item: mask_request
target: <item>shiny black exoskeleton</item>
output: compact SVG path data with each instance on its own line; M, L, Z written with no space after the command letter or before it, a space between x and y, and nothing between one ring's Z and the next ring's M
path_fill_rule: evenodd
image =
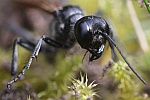
M106 42L107 39L100 33L104 32L109 35L109 34L113 34L110 31L109 25L107 23L104 19L99 17L93 16L86 16L77 21L77 23L75 25L75 35L77 40L81 47L88 50L92 55L89 60L91 61L94 60L98 59L102 54L104 50Z
M81 47L85 49L91 53L90 59L88 60L92 61L97 59L100 58L104 50L106 42L108 42L110 47L112 51L112 59L115 60L116 58L116 54L114 48L115 47L119 52L122 57L130 68L145 85L146 83L136 71L132 68L130 64L122 53L121 51L116 44L113 39L113 34L109 26L105 20L103 18L94 16L84 16L83 11L77 6L66 6L64 7L59 9L53 12L52 15L54 16L55 22L54 26L55 34L54 39L45 35L41 37L37 43L32 42L28 40L28 38L25 39L21 38L17 38L14 43L13 50L12 68L11 71L12 79L8 84L8 89L15 82L25 73L26 69L29 69L33 59L37 57L40 51L43 52L54 52L48 47L43 47L41 46L43 41L47 44L54 47L55 48L62 48L67 49L72 47L76 42L77 41ZM24 67L22 71L14 78L16 74L18 65L17 64L17 55L18 53L16 45L18 44L28 49L28 50L32 50L33 52L28 62Z
M68 48L71 48L76 42L76 40L74 34L74 26L77 21L84 16L83 12L80 7L76 6L66 6L58 10L53 13L54 14L55 22L54 20L55 24L54 28L55 32L55 40L56 40L64 45Z

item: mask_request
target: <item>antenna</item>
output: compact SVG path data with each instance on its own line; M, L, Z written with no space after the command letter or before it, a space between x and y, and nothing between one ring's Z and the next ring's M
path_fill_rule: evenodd
M107 33L101 33L102 35L106 37L110 45L112 45L113 44L116 48L122 57L129 67L140 80L146 85L147 83L134 69L131 65L127 60L123 53L122 53L120 49L113 40L114 39L111 39Z

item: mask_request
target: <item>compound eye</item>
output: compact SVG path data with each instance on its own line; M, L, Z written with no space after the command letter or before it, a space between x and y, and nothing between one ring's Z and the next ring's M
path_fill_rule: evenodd
M84 21L80 20L76 22L78 23L75 24L75 34L77 41L80 45L82 48L87 48L87 47L92 41L92 37L93 39L92 34L92 32L90 32L90 28L89 25Z

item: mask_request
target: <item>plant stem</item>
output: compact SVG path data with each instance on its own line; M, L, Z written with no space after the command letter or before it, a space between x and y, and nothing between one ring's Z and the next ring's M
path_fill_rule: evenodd
M135 9L134 8L131 0L127 0L127 6L131 20L136 34L139 41L140 46L143 51L145 52L149 51L149 46L144 32L141 25L136 13Z
M144 0L144 2L146 6L149 13L150 13L150 6L148 0Z

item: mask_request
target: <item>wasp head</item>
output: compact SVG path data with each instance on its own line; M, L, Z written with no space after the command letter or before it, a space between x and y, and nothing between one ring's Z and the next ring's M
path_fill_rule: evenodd
M85 17L84 17L77 21L77 23L75 25L75 34L77 41L80 45L83 48L87 50L91 53L91 55L89 59L89 61L92 61L97 59L100 58L104 50L106 42L106 40L101 33L106 30L107 26L107 22L106 24L105 21L100 18L99 18L92 16L87 16Z

